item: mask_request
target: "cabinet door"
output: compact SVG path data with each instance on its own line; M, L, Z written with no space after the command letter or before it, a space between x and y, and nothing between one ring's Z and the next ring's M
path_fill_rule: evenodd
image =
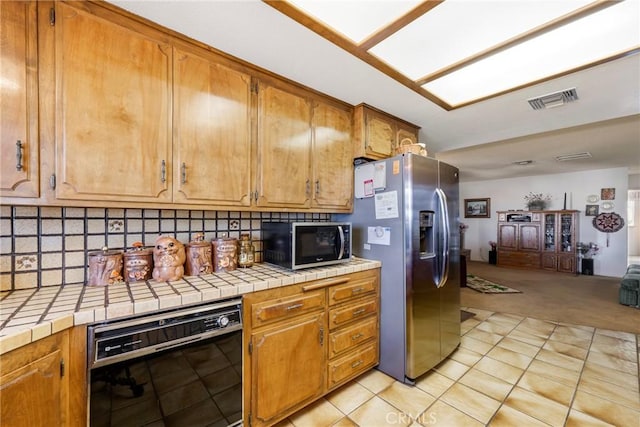
M397 128L394 153L395 152L397 153L399 148L403 145L414 144L418 143L418 131L414 129L411 129L398 123Z
M520 250L527 251L540 251L540 226L537 224L519 224L519 233L518 238L519 240L518 245Z
M517 250L517 224L499 224L498 229L498 245L500 249Z
M2 78L2 96L0 96L0 132L1 138L0 167L0 195L8 197L39 197L39 159L37 66L37 25L36 2L22 2L2 1L0 5L0 32L1 36L0 51L0 74Z
M62 352L58 350L26 365L18 370L3 374L0 380L1 408L0 417L3 425L12 426L62 426L62 415L63 411L61 393L60 366L62 359Z
M313 135L312 167L313 171L313 199L312 206L329 209L333 211L349 211L352 205L353 195L353 179L351 130L351 112L334 107L324 103L318 103L313 110L313 119L312 123Z
M541 265L543 269L555 271L557 270L557 257L555 253L551 253L543 252L541 258Z
M62 2L55 2L56 14L55 35L56 117L56 170L57 178L56 197L64 199L107 200L142 202L171 200L171 48L159 33L146 29L144 34L133 30L134 23L100 8L92 8L98 16L81 9Z
M251 334L251 350L251 425L271 425L280 414L309 402L322 395L324 388L326 365L326 359L324 347L324 336L325 314L321 313L311 316L299 318L288 323L281 323L263 332Z
M231 69L204 56L175 49L174 54L174 191L174 202L229 206L250 206L251 170L251 77L247 74Z
M311 191L310 164L311 140L311 105L307 98L261 82L258 91L258 173L257 177L258 191L257 205L261 207L306 208L310 207Z
M558 261L557 270L561 272L572 273L576 272L576 256L572 254L566 255L558 255Z
M371 156L379 156L376 158L385 158L393 155L395 147L395 133L394 126L391 120L368 110L365 117L365 129L366 153Z

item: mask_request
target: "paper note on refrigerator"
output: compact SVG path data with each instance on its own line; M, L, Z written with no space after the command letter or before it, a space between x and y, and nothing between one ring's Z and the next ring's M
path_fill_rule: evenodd
M398 198L397 191L393 190L395 191L390 191L381 193L377 193L374 200L375 208L375 215L376 219L385 219L396 218L399 216L398 203Z
M367 229L367 244L390 245L390 227L373 226L369 226Z

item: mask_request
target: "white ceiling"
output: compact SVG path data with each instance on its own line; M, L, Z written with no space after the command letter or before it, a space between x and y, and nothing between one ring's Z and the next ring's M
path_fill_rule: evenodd
M640 173L640 55L636 54L537 85L451 111L447 111L258 0L162 0L110 0L113 4L246 61L354 105L364 102L415 124L421 127L420 140L425 143L430 156L440 158L460 168L462 181L470 181L619 167L628 167L630 174ZM556 108L534 111L526 99L573 87L577 89L579 100ZM584 152L593 154L591 159L557 163L555 156ZM532 165L514 166L513 161L533 160Z

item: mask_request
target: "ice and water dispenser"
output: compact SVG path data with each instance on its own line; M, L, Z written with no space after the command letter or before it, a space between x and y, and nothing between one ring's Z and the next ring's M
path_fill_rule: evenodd
M420 258L430 258L435 256L435 247L434 243L435 239L434 232L434 211L419 211L419 234L420 254Z

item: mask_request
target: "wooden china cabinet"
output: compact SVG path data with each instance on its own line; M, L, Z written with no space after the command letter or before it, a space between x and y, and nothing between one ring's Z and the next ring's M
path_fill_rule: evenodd
M559 211L506 211L498 212L497 250L497 265L524 268L544 269L562 272L575 273L576 269L577 251L576 245L578 238L578 211L569 210Z

